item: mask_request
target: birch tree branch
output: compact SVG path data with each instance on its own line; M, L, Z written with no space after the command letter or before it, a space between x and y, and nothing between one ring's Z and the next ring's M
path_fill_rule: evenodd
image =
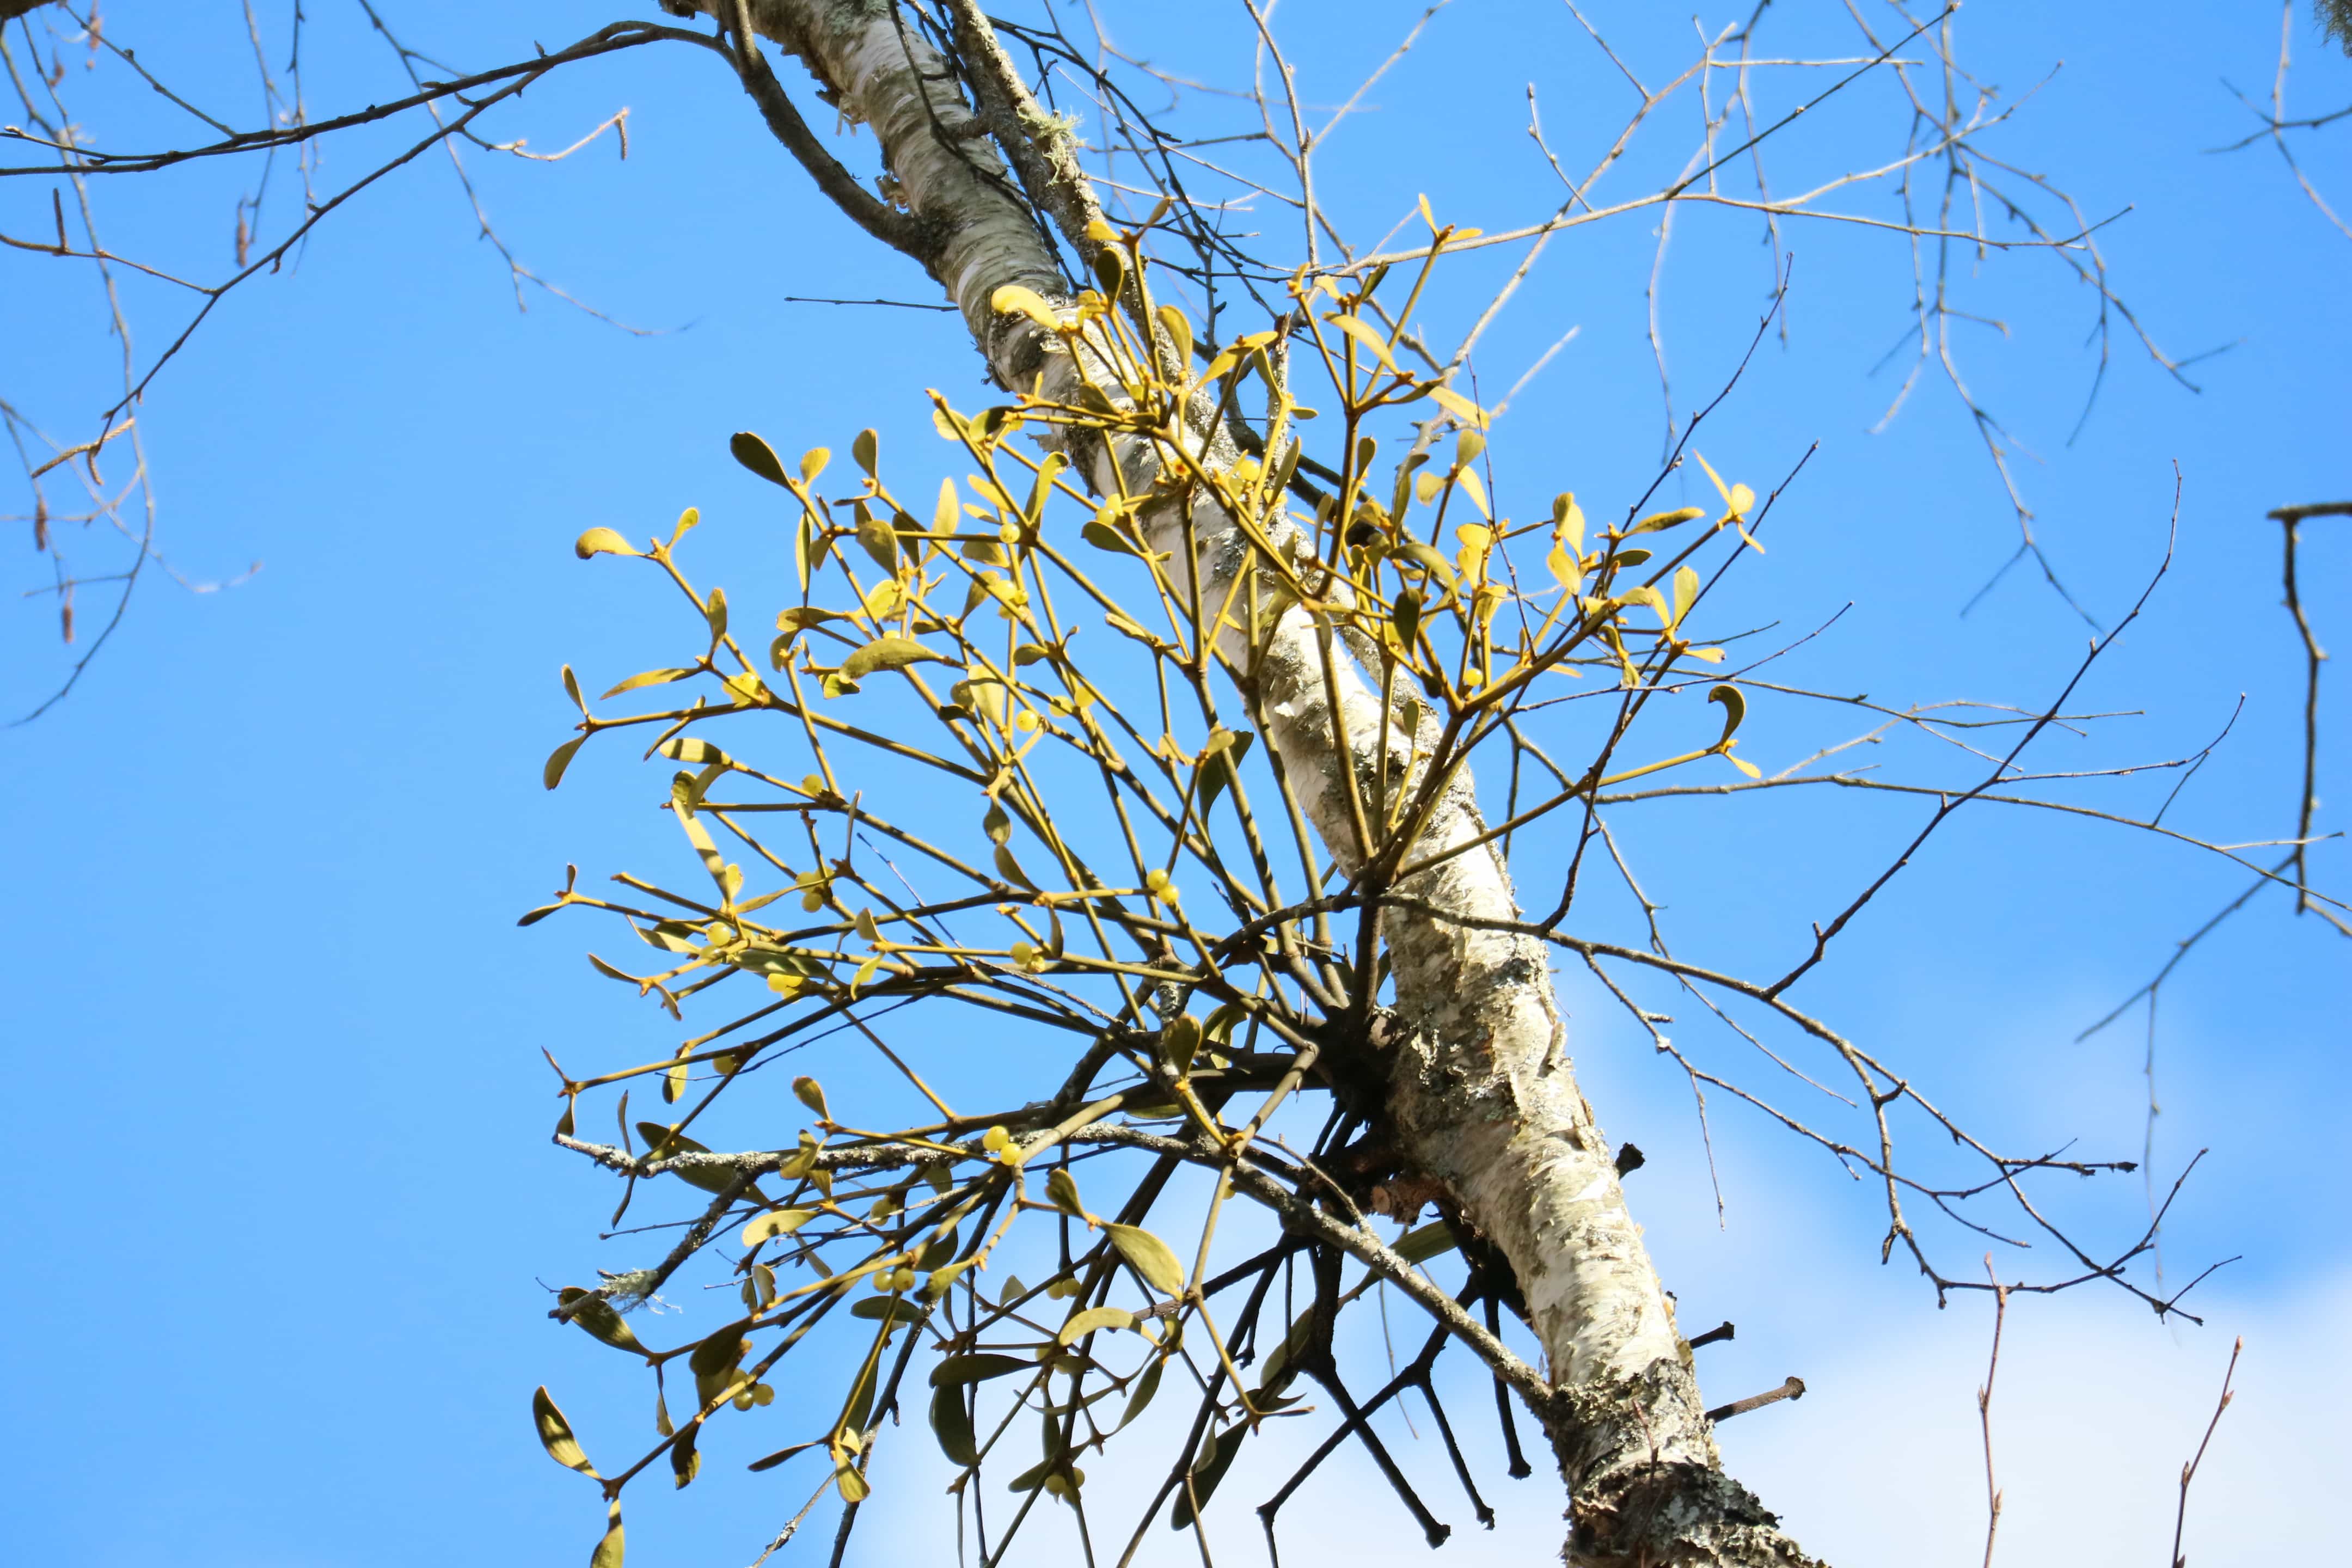
M1572 1493L1570 1561L1589 1564L1741 1563L1788 1568L1811 1562L1746 1489L1725 1475L1673 1312L1622 1199L1611 1146L1574 1080L1539 940L1491 927L1520 916L1501 855L1490 845L1448 857L1443 851L1485 834L1470 771L1455 764L1421 812L1415 848L1443 862L1400 883L1398 890L1466 921L1401 912L1390 931L1402 1026L1373 1047L1401 1149L1447 1193L1446 1205L1509 1260L1547 1355L1555 1393L1538 1410ZM715 0L741 12L760 33L799 54L874 132L914 215L940 237L933 267L1001 384L1075 401L1083 379L1071 354L1038 322L992 310L991 298L1008 284L1066 301L1060 269L983 133L993 131L962 98L957 71L887 5L869 0ZM1296 784L1307 817L1347 876L1364 870L1360 805L1376 777L1405 777L1412 742L1337 641L1295 602L1253 637L1229 626L1215 651L1252 700L1264 736ZM1139 519L1153 550L1170 552L1179 594L1223 603L1256 549L1236 520L1202 499L1147 506ZM1132 437L1086 457L1098 493L1149 493L1160 462L1149 442ZM1240 452L1213 426L1185 435L1200 466L1229 468ZM957 16L971 53L985 36L985 20L964 9ZM1015 157L1050 170L1056 161L1032 146ZM1050 139L1052 123L1024 122L1022 132ZM1276 534L1276 552L1294 549L1294 535Z
M717 16L730 41L729 56L746 91L760 110L768 128L803 166L825 196L869 235L928 267L936 247L935 237L922 222L894 208L863 186L814 135L762 55L744 0L723 0Z

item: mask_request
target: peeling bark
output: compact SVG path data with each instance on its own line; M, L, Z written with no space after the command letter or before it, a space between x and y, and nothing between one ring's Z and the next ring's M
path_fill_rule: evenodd
M1803 1568L1810 1560L1748 1492L1724 1473L1685 1344L1622 1194L1608 1142L1575 1082L1540 942L1393 910L1385 918L1400 1005L1381 1053L1394 1138L1420 1173L1443 1184L1451 1203L1511 1264L1548 1362L1553 1398L1539 1411L1571 1497L1569 1562L1616 1568L1701 1564ZM933 239L926 263L946 289L1001 384L1025 388L1042 371L1048 396L1075 393L1077 367L1054 338L1023 318L996 316L989 300L1008 283L1066 301L1060 268L987 132L1051 136L1051 127L1001 123L1018 105L1002 82L981 83L983 125L946 62L882 0L744 0L755 29L802 58L853 117L872 129L909 208ZM1265 731L1317 831L1349 872L1361 865L1347 776L1369 802L1385 750L1393 781L1412 745L1346 651L1294 603L1252 645L1229 626L1220 650L1255 693ZM1398 883L1396 892L1485 921L1521 918L1499 849L1488 844ZM1250 556L1236 523L1204 501L1192 517L1197 556L1188 556L1173 502L1146 511L1145 529L1215 604ZM1451 779L1414 847L1421 858L1476 838L1486 827L1466 768ZM1090 454L1097 486L1111 489L1111 461L1128 464L1130 486L1148 489L1155 458L1139 439L1124 451ZM1052 144L1019 153L1030 184L1063 178L1068 149ZM1238 458L1223 433L1186 435L1212 465ZM977 12L962 7L960 31L979 26ZM694 0L705 11L737 0Z

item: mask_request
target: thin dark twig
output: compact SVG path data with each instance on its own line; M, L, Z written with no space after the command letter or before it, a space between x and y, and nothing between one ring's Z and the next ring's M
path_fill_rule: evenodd
M2299 525L2313 517L2352 517L2352 500L2279 508L2267 514L2284 526L2283 581L2284 603L2303 644L2305 658L2305 698L2304 710L2304 759L2294 847L2290 857L2296 889L2295 913L2317 912L2344 934L2352 937L2352 925L2312 901L2306 854L2317 803L2316 784L2319 687L2322 664L2329 658L2317 640L2303 604L2298 583Z
M1709 1422L1719 1423L1734 1416L1759 1409L1781 1401L1801 1398L1807 1388L1801 1379L1791 1375L1780 1386L1767 1392L1710 1409L1706 1414Z
M958 308L950 304L929 303L882 299L878 298L861 300L813 297L782 296L782 302L809 303L840 306L881 306L951 313Z
M1988 1503L1988 1522L1984 1558L1985 1568L1990 1568L1994 1553L1998 1527L2003 1506L2003 1495L1996 1481L1993 1446L1990 1422L1990 1410L1996 1380L2009 1292L2000 1285L1990 1253L1984 1258L1988 1278L1993 1281L1995 1317L1987 1377L1977 1396L1982 1435Z
M1816 926L1813 950L1804 960L1767 989L1767 995L1776 997L1821 962L1830 944L1853 917L1905 867L1937 827L1957 810L2002 781L2017 760L2064 710L2074 690L2101 657L2137 619L2170 569L2177 535L2181 480L2176 465L2176 489L2165 553L2131 609L2112 631L2094 639L2088 652L2058 696L1988 776L1969 791L1948 797L1901 854L1848 906L1825 927Z
M2172 1568L2186 1568L2186 1562L2181 1551L2185 1524L2185 1515L2190 1487L2220 1421L2234 1396L2231 1385L2243 1345L2242 1335L2235 1341L2213 1415L2195 1453L2181 1469L2175 1535L2169 1559Z

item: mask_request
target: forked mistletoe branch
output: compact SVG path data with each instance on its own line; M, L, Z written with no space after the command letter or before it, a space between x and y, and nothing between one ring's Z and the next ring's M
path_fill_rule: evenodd
M2096 724L2069 704L2108 636L2043 709L1883 710L1890 723L1995 765L1962 787L1798 771L1718 784L1664 778L1737 753L1748 690L1814 695L1746 678L1698 628L1707 593L1753 549L1754 493L1721 483L1721 509L1638 513L1596 532L1571 495L1525 528L1501 518L1482 462L1487 411L1399 362L1365 284L1301 269L1275 330L1233 341L1194 375L1187 314L1152 302L1151 227L1100 228L1094 289L1066 310L1010 287L993 303L1054 334L1075 380L970 416L936 401L938 431L973 471L925 503L886 478L875 432L852 442L852 482L830 486L828 450L789 463L755 436L735 437L736 458L785 492L800 589L762 651L728 594L688 576L680 554L699 513L646 544L592 529L580 553L640 558L687 600L700 635L688 659L617 682L606 700L697 684L705 695L608 714L566 673L583 731L549 759L551 786L597 735L645 731L645 752L677 763L667 805L712 884L701 896L627 876L622 898L567 888L528 921L575 906L614 915L656 955L654 970L599 957L599 968L675 1010L748 974L754 997L662 1059L574 1079L558 1142L636 1184L672 1176L718 1196L659 1266L564 1294L555 1312L661 1367L684 1357L698 1369L697 1423L759 1405L761 1381L835 1300L872 1324L865 1350L835 1352L881 1382L761 1466L823 1450L854 1509L910 1343L933 1352L931 1422L992 1563L1051 1496L1092 1543L1083 1459L1116 1441L1171 1374L1199 1401L1127 1555L1158 1510L1192 1532L1255 1431L1292 1413L1302 1374L1334 1401L1337 1426L1258 1510L1270 1543L1280 1507L1338 1446L1360 1440L1431 1541L1448 1530L1367 1422L1463 1344L1555 1440L1572 1447L1592 1411L1506 1343L1496 1313L1530 1314L1527 1287L1463 1201L1406 1157L1379 1084L1409 1015L1394 942L1417 921L1575 952L1684 1071L1881 1184L1889 1229L1937 1289L2042 1293L2105 1281L2166 1314L2192 1315L2138 1279L2158 1224L2103 1251L2075 1239L2035 1184L2135 1169L2134 1162L2003 1152L1949 1115L1909 1068L1790 1005L1786 988L1675 957L1647 905L1648 946L1462 910L1433 880L1500 837L1572 809L1596 821L1659 799L1829 784L1938 795L1930 828L1969 800L2087 811L2027 789L2146 767L2027 772L2024 754L2042 735ZM1280 748L1261 752L1269 637L1301 611L1362 664L1378 697L1347 710L1352 765L1305 779ZM740 1080L849 1023L877 1056L858 1101L905 1099L918 1121L843 1110L807 1075L795 1085L814 1117L795 1144L719 1153L692 1138ZM945 1024L885 1040L882 1010L953 1003L1065 1043L1070 1070L989 1077L1052 1092L967 1108L932 1072ZM1702 996L1731 1037L1865 1121L1860 1139L1818 1129L1663 1033L1620 972ZM688 1345L646 1349L619 1316L740 1221L742 1319ZM1496 827L1427 847L1429 826L1481 751L1541 753L1563 787ZM1387 1290L1433 1320L1423 1350L1360 1402L1331 1347L1340 1313ZM1979 1206L1997 1200L2063 1260L2048 1276L1977 1281L1938 1266L1909 1205L2020 1249ZM1297 394L1281 366L1319 369L1337 418L1336 486L1307 510L1293 494ZM655 1076L682 1115L634 1127L642 1153L574 1131L578 1100ZM1026 1410L1049 1417L1043 1456L1012 1481L1028 1500L991 1535L976 1482ZM1211 510L1237 521L1243 555L1214 578L1182 570L1181 529ZM1375 429L1433 414L1459 424L1447 460L1413 440L1392 474L1374 473ZM1260 458L1204 462L1198 432L1218 430L1249 383ZM1710 744L1669 740L1668 700L1707 680L1723 731ZM1902 1153L1906 1116L1980 1165L1971 1178L1928 1173ZM1733 1013L1790 1031L1853 1081L1837 1096ZM1108 494L1080 485L1065 454L1132 444L1154 458L1113 468ZM1215 1190L1204 1220L1175 1202L1171 1175L1188 1166ZM1052 1235L1045 1282L986 1281ZM1486 1512L1440 1405L1432 1404L1474 1513ZM1410 289L1418 297L1450 239L1438 225ZM1312 1286L1265 1326L1274 1284ZM959 795L981 816L976 837L941 808ZM2007 726L2020 738L1990 753L1971 737ZM780 742L805 752L791 766L756 758ZM1220 1270L1221 1234L1250 1258ZM628 1474L684 1441L676 1426ZM1247 1285L1238 1320L1214 1300Z

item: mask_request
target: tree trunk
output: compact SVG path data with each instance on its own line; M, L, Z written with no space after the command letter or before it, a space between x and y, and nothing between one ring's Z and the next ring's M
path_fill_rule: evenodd
M1568 1561L1612 1568L1699 1564L1793 1568L1811 1563L1749 1492L1724 1474L1684 1342L1620 1187L1608 1143L1573 1079L1542 942L1401 910L1385 914L1398 996L1397 1026L1381 1048L1393 1134L1404 1157L1511 1265L1546 1356L1554 1399L1539 1412L1571 1498ZM1001 384L1024 388L1042 371L1049 397L1075 390L1076 367L1056 341L1023 317L995 314L990 298L1007 283L1066 302L1061 272L949 64L883 0L740 0L752 28L802 58L851 117L873 130L924 238L914 249L946 289ZM1382 746L1395 778L1409 745L1353 661L1294 603L1253 646L1229 627L1221 650L1254 692L1265 729L1316 829L1345 870L1360 865L1342 766L1353 766L1370 799ZM1015 151L1036 199L1066 225L1091 204L1082 191L1035 189L1072 167L1057 130L1035 123L1017 83L975 83L992 132L1032 141ZM1519 919L1506 865L1490 845L1468 851L1399 884L1395 892L1436 909L1496 921ZM1194 510L1197 559L1187 560L1171 502L1143 519L1154 544L1199 574L1213 605L1249 558L1240 529L1205 502ZM1466 768L1451 784L1414 848L1421 858L1486 831ZM1110 489L1108 462L1153 463L1148 444L1089 456L1098 487ZM1190 435L1213 464L1237 458L1221 433ZM734 26L740 0L692 0ZM1335 689L1353 755L1343 761L1329 696Z

